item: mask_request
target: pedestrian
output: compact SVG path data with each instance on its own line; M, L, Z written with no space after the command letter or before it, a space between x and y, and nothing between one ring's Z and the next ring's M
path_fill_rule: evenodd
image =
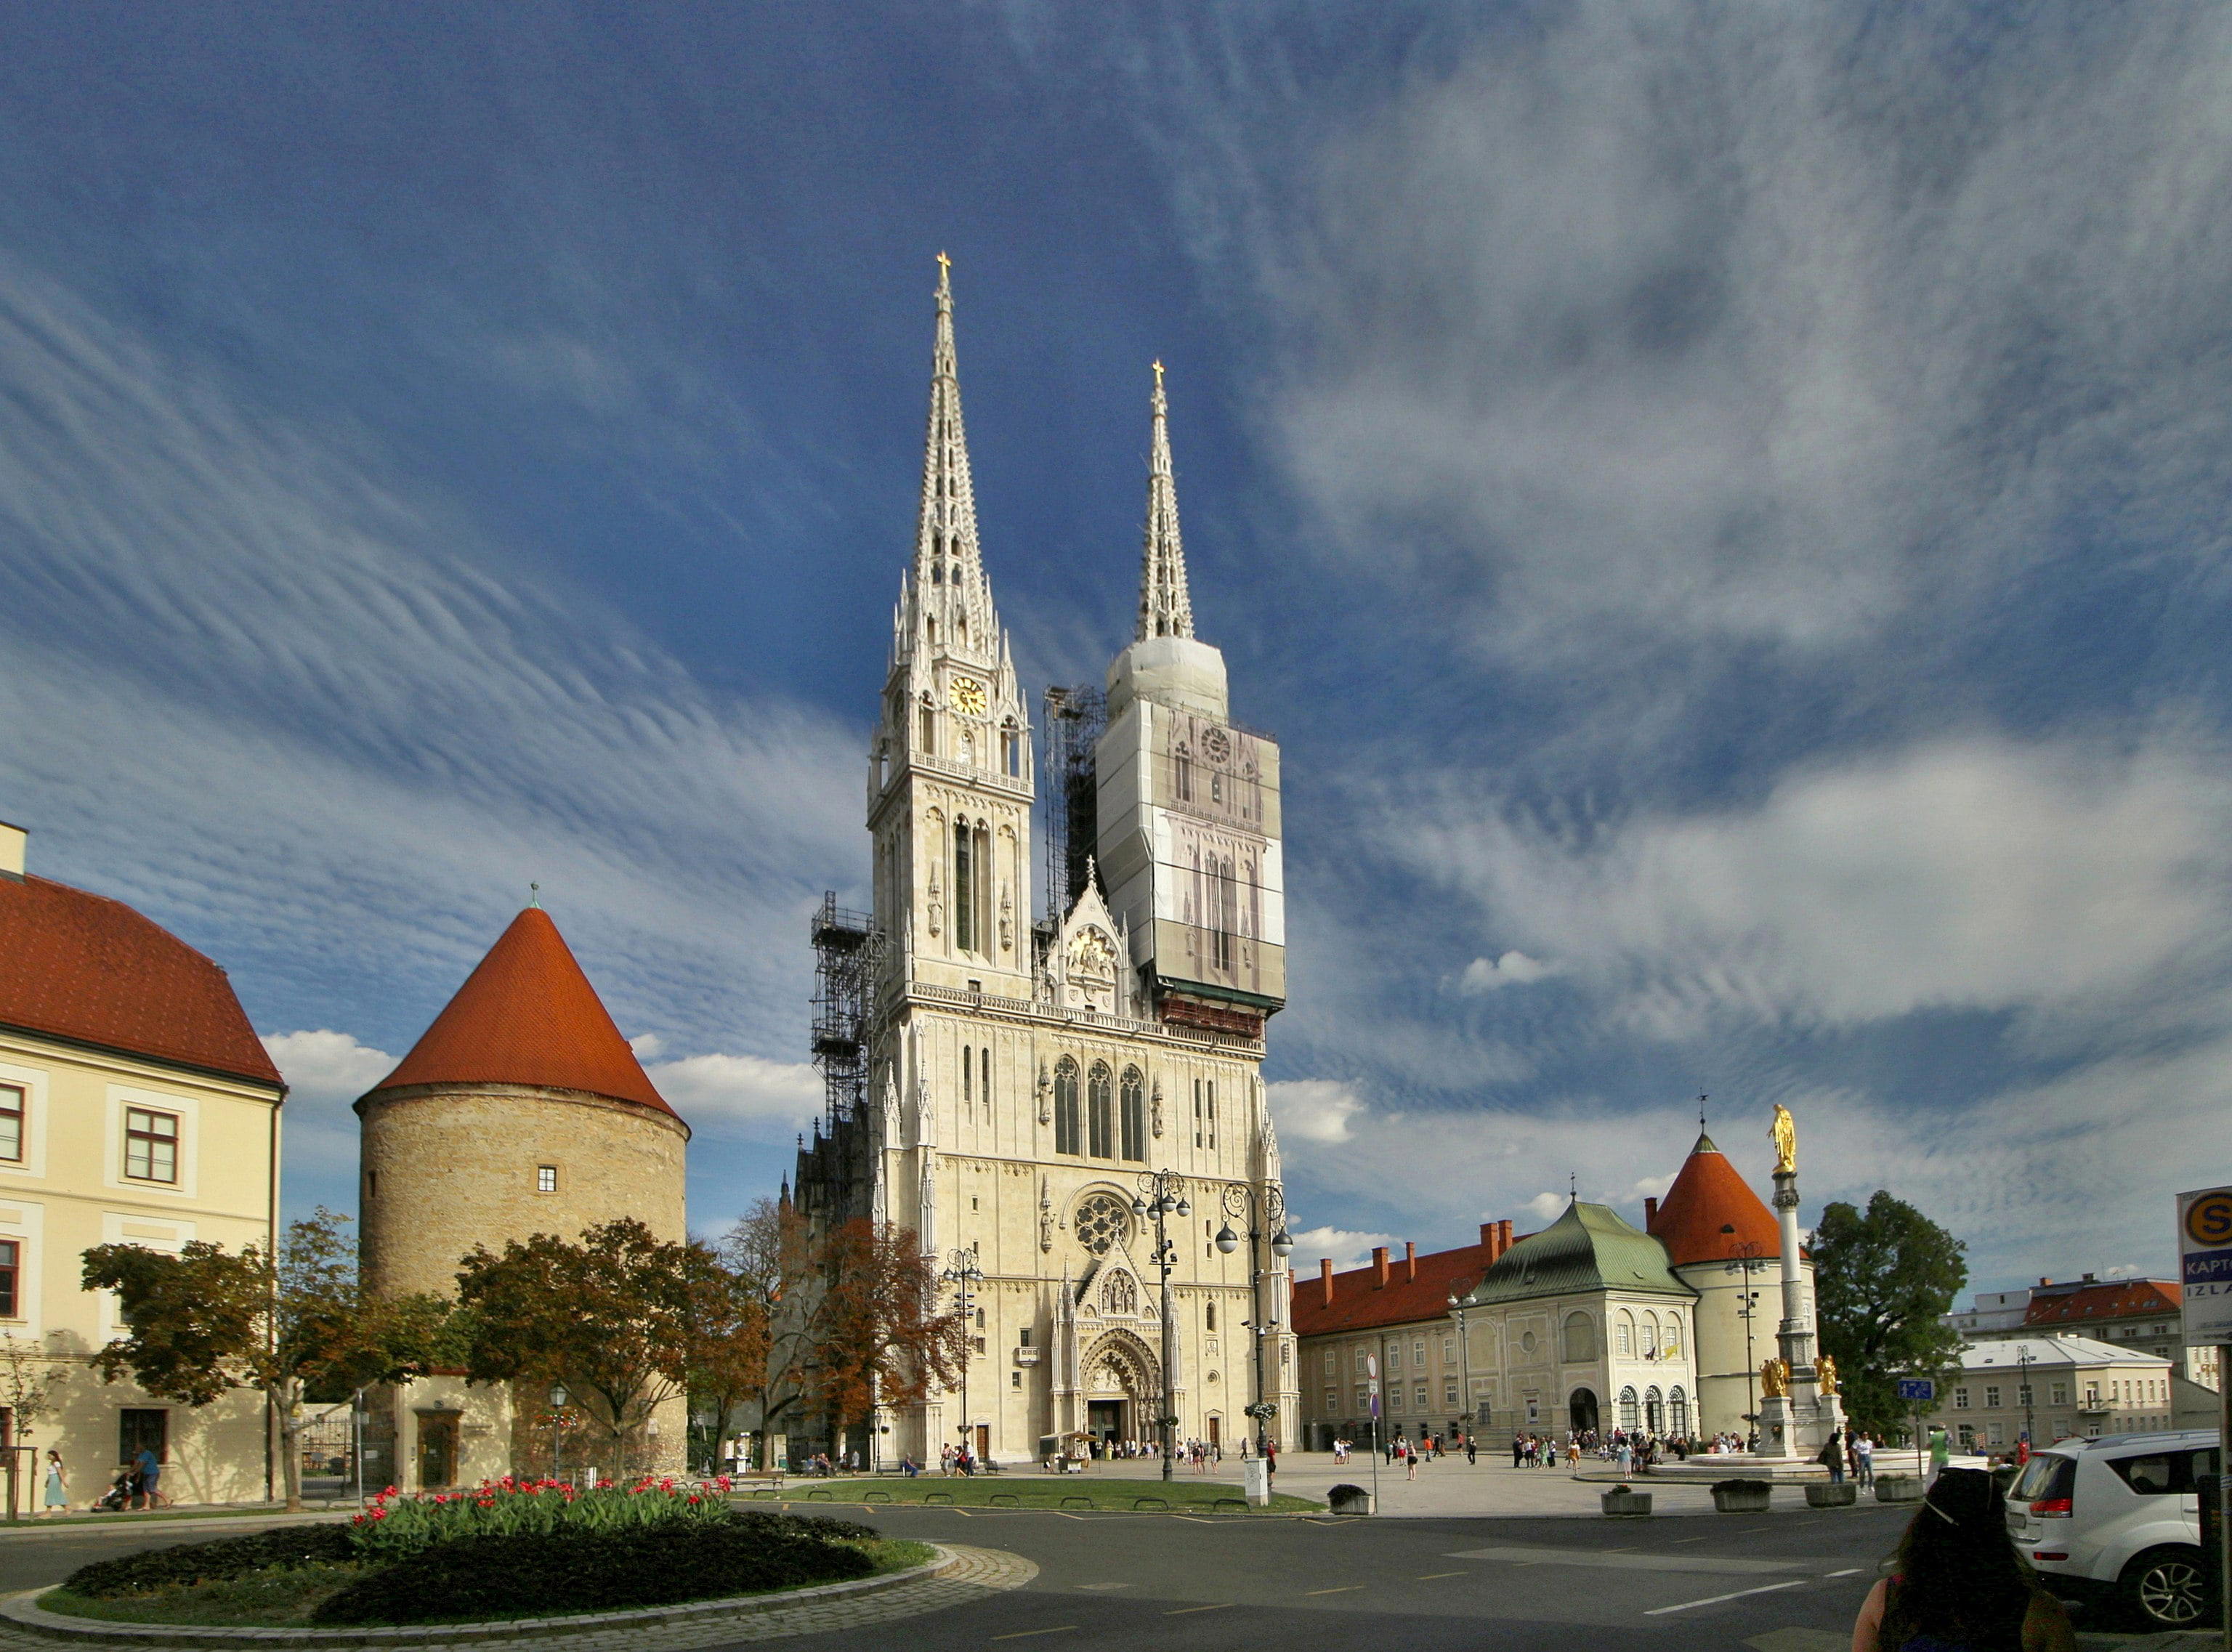
M1615 1459L1623 1481L1632 1479L1632 1449L1626 1438L1622 1435L1614 1449Z
M1512 1454L1513 1467L1517 1468L1523 1465L1526 1445L1525 1437L1522 1433L1515 1432L1512 1442Z
M151 1446L143 1445L133 1461L136 1471L138 1492L144 1500L144 1506L152 1510L160 1506L162 1499L159 1490L160 1461Z
M1874 1442L1872 1435L1863 1432L1858 1437L1854 1448L1856 1457L1856 1480L1860 1486L1872 1487L1874 1483L1872 1460Z
M68 1493L65 1472L57 1450L50 1448L47 1453L46 1474L43 1501L45 1513L67 1512Z
M1406 1477L1408 1480L1414 1481L1418 1479L1418 1454L1414 1451L1405 1453Z
M1906 1530L1888 1577L1874 1584L1859 1610L1852 1635L1852 1652L1894 1652L1905 1648L2022 1648L2024 1652L2076 1652L2077 1642L2064 1609L2027 1571L2006 1528L2003 1500L1988 1472L1977 1468L1942 1468Z
M1842 1484L1845 1475L1845 1457L1842 1435L1833 1429L1816 1460L1827 1468L1832 1484Z
M1469 1466L1476 1466L1476 1440L1468 1433L1464 1441L1465 1456Z
M1946 1430L1942 1425L1932 1425L1928 1433L1928 1480L1933 1484L1940 1474L1946 1470L1950 1454L1950 1441Z
M1582 1452L1581 1441L1578 1436L1569 1436L1567 1455L1567 1464L1574 1477L1578 1479Z

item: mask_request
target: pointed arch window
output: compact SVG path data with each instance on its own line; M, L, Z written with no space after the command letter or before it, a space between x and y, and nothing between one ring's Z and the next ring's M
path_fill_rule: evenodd
M1014 721L1010 719L1003 722L1001 738L1002 766L1004 772L1009 778L1019 778L1021 774L1022 748L1019 730Z
M925 755L934 755L936 748L934 709L926 695L919 705L918 718L918 745Z
M1054 1080L1055 1152L1075 1156L1080 1152L1080 1122L1078 1066L1073 1059L1065 1055L1057 1064Z
M1113 1121L1113 1076L1106 1064L1096 1062L1092 1069L1089 1080L1087 1113L1088 1155L1105 1159L1114 1156Z
M1182 741L1174 750L1174 788L1177 800L1190 801L1192 796L1192 761L1190 747Z
M953 936L955 946L964 952L975 950L977 943L975 839L966 819L956 819L953 838Z
M1145 1159L1145 1091L1144 1077L1138 1067L1127 1067L1122 1077L1119 1093L1120 1156L1126 1161L1142 1162Z

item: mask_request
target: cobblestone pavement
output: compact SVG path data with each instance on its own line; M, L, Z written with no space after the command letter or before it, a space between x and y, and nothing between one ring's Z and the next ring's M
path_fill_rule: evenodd
M763 1611L684 1623L604 1626L578 1633L551 1631L532 1636L444 1643L446 1647L554 1645L570 1652L674 1652L868 1627L969 1603L1027 1585L1040 1571L1035 1563L1010 1552L948 1542L944 1546L955 1557L952 1564L931 1576L884 1590ZM8 1624L0 1628L0 1652L149 1652L148 1642L60 1640Z

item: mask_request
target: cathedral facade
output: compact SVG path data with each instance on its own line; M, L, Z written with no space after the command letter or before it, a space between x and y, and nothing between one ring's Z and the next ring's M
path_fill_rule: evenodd
M864 1216L913 1232L925 1256L969 1292L967 1380L879 1416L876 1454L935 1461L942 1445L965 1444L994 1461L1027 1460L1093 1440L1153 1444L1166 1414L1174 1435L1236 1445L1259 1432L1291 1444L1297 1415L1279 1154L1261 1077L1265 1023L1285 997L1277 744L1231 723L1222 654L1194 636L1158 364L1156 370L1141 600L1136 633L1098 690L1068 691L1060 763L1049 767L1045 829L1061 834L1045 914L1033 921L1040 769L1035 730L981 554L960 401L950 276L941 260L925 460L913 557L904 575L866 780L874 906L857 1099L836 1103L797 1167L798 1206L817 1224Z

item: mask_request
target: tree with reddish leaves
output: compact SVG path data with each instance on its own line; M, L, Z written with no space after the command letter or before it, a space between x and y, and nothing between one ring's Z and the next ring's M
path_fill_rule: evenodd
M925 1399L932 1386L951 1386L957 1379L971 1331L957 1315L939 1312L938 1275L933 1263L921 1255L914 1231L855 1219L822 1234L807 1256L813 1298L801 1320L811 1356L801 1364L808 1402L831 1419L834 1443L841 1447L847 1424L871 1424L874 1408L912 1405Z

